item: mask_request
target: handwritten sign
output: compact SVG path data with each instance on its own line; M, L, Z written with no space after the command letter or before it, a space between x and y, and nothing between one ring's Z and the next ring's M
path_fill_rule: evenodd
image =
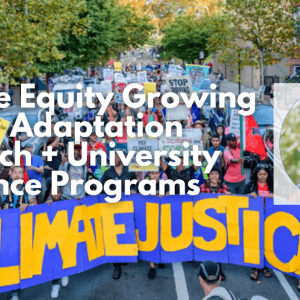
M138 81L139 83L146 82L147 82L147 72L145 71L141 72L138 72Z
M109 81L113 81L113 70L109 69L104 69L103 72L104 80Z
M231 112L230 123L230 127L229 132L232 133L237 134L235 135L240 136L240 114L238 113L238 109L232 109Z

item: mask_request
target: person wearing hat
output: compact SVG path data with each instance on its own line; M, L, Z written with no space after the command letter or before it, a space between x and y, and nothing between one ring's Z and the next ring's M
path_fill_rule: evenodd
M203 119L202 120L198 120L194 123L191 126L191 128L197 129L197 128L201 129L202 133L203 150L205 150L205 151L209 148L210 144L210 137L206 131L205 130L205 129L207 125L207 120Z
M230 133L226 136L227 146L224 152L225 166L225 171L224 180L229 189L232 194L243 194L245 187L245 175L242 175L242 165L245 160L241 156L241 151L237 144L237 138L234 133Z
M223 287L219 286L221 278L221 272L219 264L211 261L205 261L200 263L197 276L199 277L200 284L204 292L205 296L202 300L236 300L236 299L232 292Z
M125 180L135 180L137 179L136 174L135 172L130 172L128 166L124 166L121 159L118 154L118 150L124 153L125 156L126 152L125 149L120 148L116 148L115 150L114 148L115 154L115 165L107 169L104 173L101 179L102 187L109 180L120 180L121 182L121 193L125 193ZM121 263L113 263L114 269L113 275L113 279L118 280L121 276L122 271L121 268ZM130 193L133 194L138 192L138 186L136 185L131 185L131 188ZM112 162L109 163L112 164Z

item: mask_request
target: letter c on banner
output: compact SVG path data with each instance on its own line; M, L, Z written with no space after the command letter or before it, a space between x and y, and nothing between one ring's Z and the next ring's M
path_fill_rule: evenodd
M290 273L298 270L300 261L299 256L299 247L298 249L298 253L294 255L292 259L289 262L285 263L279 260L274 252L274 235L277 229L281 227L285 227L289 229L293 237L294 236L299 235L300 231L300 226L299 222L296 217L292 215L285 212L278 212L269 216L265 221L265 256L268 262L276 268L284 272Z

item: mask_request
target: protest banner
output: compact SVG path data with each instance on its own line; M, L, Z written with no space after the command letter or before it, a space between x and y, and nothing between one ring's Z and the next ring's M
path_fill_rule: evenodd
M114 69L116 72L120 72L121 70L121 62L114 62Z
M185 105L179 105L174 108L166 108L166 117L168 121L177 120L187 120L189 117L189 108Z
M109 69L104 69L103 72L104 80L109 81L113 81L113 70Z
M141 72L138 72L138 76L137 74L138 78L138 82L140 83L143 82L147 82L147 72L145 71Z
M171 93L172 92L179 95L181 93L186 93L187 95L191 94L193 90L192 91L191 77L186 75L178 77L171 76L168 76L166 81L169 89Z
M210 68L208 66L192 65L188 65L190 64L186 65L186 75L189 75L191 78L191 83L194 91L199 91L203 82L206 78Z
M159 151L161 151L166 150L168 155L170 151L175 151L173 150L179 151L182 153L187 150L193 150L193 145L198 145L198 150L203 150L202 135L201 129L183 129L182 132L182 137L177 137L177 132L172 130L171 137L166 137L165 133L161 135L158 139ZM184 141L189 143L189 147L184 149L183 145Z
M28 207L22 215L19 209L0 210L1 232L0 243L1 247L0 264L0 292L29 287L65 276L69 276L95 267L105 263L122 262L136 262L137 258L158 263L167 263L177 261L208 260L245 266L261 268L265 266L300 278L299 256L300 214L292 205L273 205L273 198L267 198L265 210L263 197L253 198L249 196L202 194L192 197L188 195L165 196L161 198L157 196L146 196L136 194L129 196L122 196L120 203L106 203L104 199L106 195L91 196L78 200L61 201Z
M158 166L154 166L154 157L152 160L150 165L148 166L140 166L136 161L136 154L141 151L146 150L151 152L153 158L154 156L154 151L158 151L158 142L156 138L152 138L147 136L148 135L144 135L144 137L140 138L141 137L133 138L128 138L128 151L136 151L136 153L133 157L129 166L129 170L132 171L158 171Z
M10 123L10 122L2 118L0 118L0 145L1 145L7 131L9 127Z
M235 135L240 136L240 114L237 112L240 110L236 109L231 109L230 126L229 132L232 133L237 134Z

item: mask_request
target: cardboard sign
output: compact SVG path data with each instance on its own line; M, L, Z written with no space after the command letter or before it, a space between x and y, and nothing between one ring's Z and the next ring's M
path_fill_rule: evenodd
M109 69L104 69L103 72L104 79L107 81L113 81L113 70Z
M178 71L177 68L177 66L175 65L169 65L169 69L168 70L169 74L171 74Z
M111 92L112 92L112 86L110 81L102 81L100 85L98 85L94 84L89 86L92 87L92 91L97 93L101 93L102 95L106 95Z
M168 76L166 82L167 80L168 89L169 91L179 95L181 93L185 93L188 95L190 95L192 93L192 89L191 78L190 76L185 75L183 76L176 77L172 76Z
M151 153L154 158L154 151L158 151L158 140L154 138L150 138L147 136L142 137L144 138L128 138L128 151L136 151L136 154L140 151L145 150L151 152ZM136 159L136 155L134 155L129 166L129 170L132 171L158 171L158 166L154 166L154 159L152 160L150 165L148 166L141 166L137 164Z
M114 73L114 76L115 82L127 82L127 80L123 75L122 73Z
M147 82L147 72L145 71L141 72L138 72L138 81L139 83L143 82Z
M240 110L236 109L232 109L231 112L230 123L230 127L229 132L232 133L237 134L235 135L240 136L240 114L237 112Z
M201 129L183 129L182 132L182 137L178 137L176 131L172 131L172 135L171 137L167 137L166 138L165 133L159 137L159 144L158 142L159 147L159 151L167 150L167 154L168 153L175 150L179 151L182 153L187 150L193 150L193 145L198 145L198 150L203 150L202 135ZM189 147L184 149L183 144L183 143L187 141L189 143Z
M136 83L138 82L138 78L135 74L129 73L127 73L127 77L126 77L128 84L131 83Z
M166 108L166 117L168 121L177 120L187 120L189 117L189 109L186 105L182 104L184 105L178 105L177 107L173 108Z
M118 72L119 71L121 71L121 62L114 62L114 70Z

